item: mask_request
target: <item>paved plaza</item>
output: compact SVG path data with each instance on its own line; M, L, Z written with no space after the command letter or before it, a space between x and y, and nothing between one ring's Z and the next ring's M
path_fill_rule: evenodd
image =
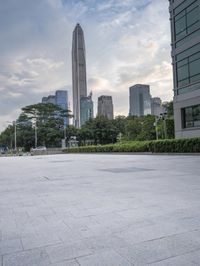
M0 158L0 266L119 266L140 265L163 266L171 265L180 266L200 265L200 156L171 156L91 154L86 155L70 154L66 155Z

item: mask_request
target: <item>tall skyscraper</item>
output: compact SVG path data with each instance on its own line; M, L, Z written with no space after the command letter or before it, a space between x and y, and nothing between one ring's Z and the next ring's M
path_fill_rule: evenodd
M170 17L171 25L172 47L173 74L174 78L174 107L175 129L175 134L177 138L194 137L200 137L200 0L170 0Z
M160 98L159 97L155 97L151 99L151 114L155 116L160 116L160 114L164 112L164 108L162 106L162 102Z
M150 86L148 85L137 84L129 88L129 102L130 106L129 115L134 116L142 116L146 115L151 114L151 103Z
M87 97L87 88L86 67L86 55L85 48L84 33L80 25L81 24L77 24L73 32L72 51L72 70L73 92L73 105L74 125L78 128L82 127L81 126L81 118L80 120L81 112L81 98L83 97Z
M99 97L98 98L98 115L100 116L104 116L108 118L109 119L113 119L114 116L113 111L113 103L112 98L111 96L107 96L103 95Z

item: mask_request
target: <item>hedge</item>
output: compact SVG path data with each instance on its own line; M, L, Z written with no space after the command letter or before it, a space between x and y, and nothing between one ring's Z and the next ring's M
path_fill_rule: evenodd
M149 141L134 141L122 143L112 144L107 145L87 146L77 147L64 150L65 153L89 153L112 152L138 152L161 153L199 153L200 151L200 138L192 138L190 139L171 139L167 140Z

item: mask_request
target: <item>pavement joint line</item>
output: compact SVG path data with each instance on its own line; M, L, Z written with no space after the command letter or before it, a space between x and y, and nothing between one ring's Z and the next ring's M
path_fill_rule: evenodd
M188 252L182 253L178 254L180 255L171 256L161 260L159 260L152 262L151 262L146 265L149 265L160 262L166 261L173 258L177 258L185 255L191 254L195 252L200 251L199 247L198 249L193 250Z

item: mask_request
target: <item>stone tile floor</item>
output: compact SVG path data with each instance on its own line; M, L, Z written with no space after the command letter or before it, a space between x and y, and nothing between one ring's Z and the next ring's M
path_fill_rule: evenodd
M165 266L170 265L181 266L200 265L200 156L167 156L92 154L90 155L64 155L29 157L0 158L0 266L104 266L150 265L155 266Z

